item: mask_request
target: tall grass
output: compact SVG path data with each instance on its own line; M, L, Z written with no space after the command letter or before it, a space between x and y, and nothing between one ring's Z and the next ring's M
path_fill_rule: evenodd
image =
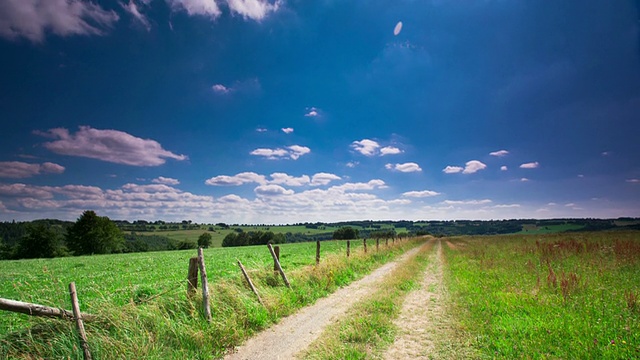
M640 357L640 314L638 300L640 292L640 232L598 232L527 236L461 237L449 240L456 246L447 248L445 253L448 266L445 276L453 302L449 311L457 315L458 329L463 335L460 341L469 341L487 357L495 358L578 359L627 359Z
M416 245L415 240L363 254L361 246L352 246L352 256L346 259L344 242L323 242L323 257L320 265L315 266L315 244L294 244L282 247L281 260L292 285L291 289L285 287L273 269L273 264L265 248L210 249L205 251L210 284L212 323L207 323L201 315L201 292L191 299L186 296L186 272L189 259L195 252L179 252L180 258L162 258L176 253L150 253L140 265L136 254L115 256L58 259L56 274L48 278L40 266L34 267L31 275L45 280L35 284L23 279L13 284L23 296L38 286L59 288L48 298L49 291L35 292L34 302L64 304L68 302L56 299L65 296L64 288L68 278L61 279L65 265L73 269L81 260L101 281L97 284L86 278L78 289L84 311L98 315L98 320L86 323L90 348L96 358L104 359L141 358L164 359L205 359L218 358L248 337L285 316L367 273L374 268ZM21 320L13 324L3 323L7 331L0 335L0 358L78 358L82 355L71 323L54 319L43 319L15 314L3 315ZM235 263L235 258L240 258L248 269L266 306L261 306L243 281ZM141 270L139 277L133 276L126 269L137 270L139 265ZM155 275L142 270L147 267L155 269ZM20 264L13 263L11 268L16 272ZM24 272L32 263L25 262ZM9 287L3 282L3 289ZM21 275L14 271L13 276Z

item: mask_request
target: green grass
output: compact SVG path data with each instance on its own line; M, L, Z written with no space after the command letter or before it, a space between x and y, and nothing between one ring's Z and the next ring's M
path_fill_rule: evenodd
M371 251L364 257L361 241L352 242L352 258L345 258L345 241L324 241L322 245L322 260L320 266L315 266L315 242L281 245L281 262L292 284L292 289L284 287L280 278L273 271L273 262L266 246L205 249L205 257L210 286L213 323L208 325L201 315L199 295L192 299L186 297L186 277L189 258L196 254L195 250L32 260L6 261L0 262L0 297L70 309L67 285L72 281L76 283L82 311L98 315L99 321L86 323L90 346L96 358L208 358L216 358L255 332L285 316L367 273L373 268L391 259L416 243L409 241L395 247L381 247L380 252ZM80 356L72 323L63 320L45 319L12 313L2 313L0 321L0 358L63 358ZM240 259L248 270L266 305L262 307L244 283L235 260Z
M640 357L640 232L598 232L526 236L459 237L449 239L457 248L444 248L448 267L445 276L452 300L449 311L456 316L460 341L470 343L487 358L580 359L627 359Z
M407 294L418 287L418 281L427 265L428 256L433 246L433 240L423 246L419 252L387 276L381 285L379 290L362 301L348 311L341 321L328 327L323 333L305 352L303 359L364 359L379 358L382 351L388 347L393 341L397 330L393 322L398 316L401 310L403 301Z

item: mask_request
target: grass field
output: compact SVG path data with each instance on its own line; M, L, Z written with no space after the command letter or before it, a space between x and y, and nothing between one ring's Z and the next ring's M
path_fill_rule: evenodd
M456 315L458 333L452 341L465 342L479 350L488 358L577 359L627 359L640 358L640 232L596 232L527 236L461 237L447 239L446 256L448 266L446 277L451 299L450 312Z
M367 273L374 267L391 259L417 243L413 241L398 242L395 246L381 246L379 253L371 247L368 254L363 254L361 241L352 242L352 257L346 258L345 241L323 241L321 266L315 266L315 243L281 244L280 259L292 285L291 290L284 287L281 280L273 271L273 262L266 246L205 249L205 257L212 298L213 324L207 324L202 318L198 300L186 297L186 278L189 258L196 255L195 250L111 255L33 260L3 261L0 276L0 297L70 309L67 285L73 280L76 284L83 312L98 314L99 321L86 323L90 345L98 358L214 358L260 329ZM52 358L81 357L72 323L64 320L45 319L12 313L3 313L0 319L0 346L0 358ZM237 266L237 259L241 260L250 273L266 305L262 307L244 284Z

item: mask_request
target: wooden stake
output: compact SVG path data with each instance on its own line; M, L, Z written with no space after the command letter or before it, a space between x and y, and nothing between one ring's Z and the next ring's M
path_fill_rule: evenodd
M237 260L238 264L244 276L244 277L253 293L256 295L260 304L264 306L264 303L263 303L261 298L253 284L248 274L240 261L241 260Z
M318 265L320 261L320 249L321 247L320 242L318 239L316 242L316 265Z
M189 265L187 281L188 282L187 291L187 295L190 297L194 295L196 291L198 284L198 257L193 257L189 259Z
M211 313L209 301L209 297L208 284L205 264L203 252L203 248L198 248L198 263L201 277L203 297L203 307L205 316L208 322L211 322Z
M277 268L281 275L283 280L284 281L286 286L290 288L291 287L289 282L285 274L275 253L271 244L267 244L268 248L273 258Z
M347 257L351 256L350 255L350 240L347 240Z
M379 249L379 238L376 238L376 251L380 250Z
M364 252L366 255L367 251L367 242L366 238L363 239L363 244Z
M280 249L279 246L275 246L274 245L273 250L278 261L279 262L280 253ZM274 272L277 271L278 271L278 267L276 263L276 261L274 261Z
M84 358L86 360L91 360L92 358L89 349L87 339L79 306L75 284L74 282L69 283L70 298L71 296L72 308L73 312L79 334L81 346L83 350Z
M38 304L29 303L7 299L0 298L0 310L15 312L35 316L55 317L65 319L74 319L74 315L72 311L56 308L54 308ZM83 319L88 321L93 319L96 317L90 314L82 313Z

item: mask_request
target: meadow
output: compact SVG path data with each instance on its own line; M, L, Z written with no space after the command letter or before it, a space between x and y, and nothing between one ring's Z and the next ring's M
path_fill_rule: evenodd
M554 234L463 237L447 238L445 247L446 269L445 276L450 295L449 312L456 316L456 332L449 339L476 349L486 358L573 359L627 359L640 358L640 232L615 231Z
M273 262L266 246L205 249L205 257L212 298L213 323L208 325L202 316L198 297L189 299L186 294L186 278L189 258L196 255L196 250L125 254L30 260L4 261L0 264L0 297L70 309L67 284L74 281L78 290L82 311L98 315L99 321L86 323L91 348L99 358L216 358L250 335L300 308L364 275L377 266L418 244L420 240L398 242L392 246L381 245L378 253L370 240L369 252L364 254L361 240L351 243L351 257L346 258L346 241L322 241L322 258L319 266L315 266L315 242L280 245L280 257L283 268L293 285L289 290L273 271ZM17 358L43 357L52 358L81 356L71 321L46 319L5 312L0 320L0 343L0 357ZM243 261L266 304L261 306L243 282L237 263L238 259Z

